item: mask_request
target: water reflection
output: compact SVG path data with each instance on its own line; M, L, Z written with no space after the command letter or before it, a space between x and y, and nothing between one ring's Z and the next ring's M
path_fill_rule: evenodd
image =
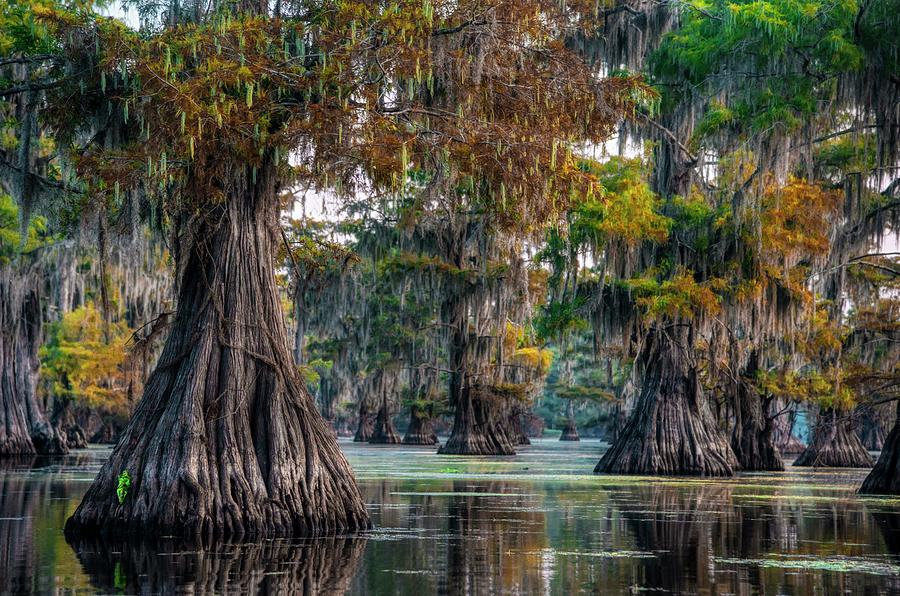
M893 511L891 512L874 512L873 516L881 533L888 550L894 560L900 563L900 512Z
M82 578L79 582L79 567L61 534L61 529L70 511L70 504L73 498L80 498L81 490L77 483L71 481L69 469L89 466L90 456L83 453L74 452L66 456L57 457L37 456L0 457L0 592L18 594L45 593L59 586L76 587L86 585Z
M199 550L172 543L66 543L62 536L63 521L73 511L108 450L70 458L13 462L0 469L0 592L200 593L433 594L572 594L577 593L748 594L900 593L900 499L859 497L854 492L866 471L829 472L806 470L750 475L728 480L662 479L589 475L601 449L598 442L565 443L537 441L514 458L467 458L435 455L431 450L343 444L378 530L363 538L216 546Z
M223 544L198 550L173 541L133 542L80 541L72 545L93 586L101 592L142 593L243 594L251 593L327 595L346 594L365 548L366 537L339 537L298 542L274 541L252 544Z
M696 485L676 488L647 483L622 490L612 487L608 488L612 502L623 518L635 542L635 550L643 555L635 558L637 566L631 580L642 587L665 592L696 592L699 586L708 586L715 583L709 563L712 556L711 534L714 527L729 529L736 527L733 521L735 513L731 508L719 506L729 500L733 487L726 485Z
M459 481L452 484L454 496L450 498L447 512L448 538L446 562L438 588L441 594L538 593L544 592L543 578L545 571L541 552L548 545L544 532L546 515L540 509L540 497L533 494L521 494L516 486L501 482L480 483L474 488L470 483Z

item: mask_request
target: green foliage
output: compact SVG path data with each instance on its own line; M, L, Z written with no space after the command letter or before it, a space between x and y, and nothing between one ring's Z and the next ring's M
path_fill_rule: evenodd
M597 387L592 387L580 385L570 385L568 386L560 386L555 390L555 395L561 399L582 401L587 400L597 402L611 402L616 398L610 391Z
M0 192L0 264L8 263L13 260L20 249L25 252L29 252L47 244L51 242L53 238L48 231L46 221L43 217L35 217L29 222L28 237L23 247L19 230L18 208L10 196Z
M584 302L584 298L577 298L570 302L551 301L541 306L540 313L533 322L535 332L538 338L545 340L557 339L567 333L587 328L587 322L577 313Z
M304 364L298 366L312 392L318 389L321 378L321 372L331 370L334 362L330 360L324 360L320 358L315 358Z
M124 503L131 483L131 478L126 469L118 477L116 493L120 504Z
M728 88L728 102L711 101L694 133L695 142L720 134L728 129L735 131L760 132L776 128L783 132L795 131L819 110L819 100L833 93L834 73L853 73L865 66L865 55L857 34L859 6L857 0L842 0L836 3L786 0L713 0L686 3L681 27L668 35L658 49L649 58L649 69L656 81L663 82L663 112L693 92L714 95L717 90Z
M584 169L598 178L601 191L576 203L573 212L574 217L571 229L571 242L576 246L599 246L611 240L621 241L632 246L645 241L664 242L668 235L670 222L658 212L663 204L661 198L651 190L646 180L648 170L646 162L641 158L626 159L613 158L603 163L595 162L584 162Z
M125 589L127 586L127 578L123 567L121 561L117 561L115 566L114 575L114 584L116 588L121 589Z

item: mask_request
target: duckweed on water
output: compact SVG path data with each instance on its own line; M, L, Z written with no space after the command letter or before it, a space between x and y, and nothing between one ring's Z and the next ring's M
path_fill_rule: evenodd
M900 572L900 566L889 563L854 557L838 556L834 557L808 558L792 558L772 557L753 559L723 558L712 558L716 564L737 565L746 565L760 567L799 570L818 570L838 572L855 572L879 575L897 576Z
M297 591L304 576L339 587L322 594L405 594L466 593L545 594L653 592L666 594L839 593L900 594L900 551L890 528L900 525L900 499L860 497L854 492L862 478L859 470L818 473L795 471L720 479L597 476L589 474L603 447L591 439L574 444L538 440L512 458L449 458L430 451L340 443L354 469L376 530L363 536L319 539L298 545L289 540L199 549L170 541L164 548L133 541L125 545L69 546L62 536L63 522L73 511L108 452L89 451L84 461L68 458L68 466L0 472L0 534L10 539L0 546L0 558L19 566L7 574L12 592L39 593L70 590L109 593L120 591L114 579L117 562L129 590L144 592L247 593L246 577L262 578L289 594ZM749 567L764 568L766 573L737 573Z

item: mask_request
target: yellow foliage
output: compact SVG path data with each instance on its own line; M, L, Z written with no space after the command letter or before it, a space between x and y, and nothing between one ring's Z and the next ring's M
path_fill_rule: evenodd
M782 263L786 257L796 255L823 254L829 247L828 235L831 224L830 220L841 203L841 193L825 189L820 186L798 179L792 179L789 184L779 189L770 185L763 200L763 208L760 215L762 227L761 231L762 255L765 261L771 263Z
M55 396L76 401L93 408L100 408L110 412L120 412L127 408L126 395L128 376L125 366L127 358L126 343L133 333L124 322L110 322L107 338L102 314L90 301L87 305L65 315L62 320L51 325L50 340L40 351L42 363L41 376L45 386Z
M514 359L521 364L532 368L538 370L541 375L546 375L549 370L552 363L553 355L551 351L547 349L542 349L531 347L517 349L514 354Z

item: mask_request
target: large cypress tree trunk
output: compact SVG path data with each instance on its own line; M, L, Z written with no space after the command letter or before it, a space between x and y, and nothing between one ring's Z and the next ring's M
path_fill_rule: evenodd
M595 467L595 473L727 476L733 474L738 462L729 446L717 427L699 383L694 348L693 328L684 324L652 329L648 332L639 360L644 370L644 378L636 406L622 432Z
M37 454L62 454L68 451L64 438L48 421L38 402L36 392L40 365L38 350L42 340L42 312L37 273L26 266L21 270L14 265L0 265L0 456Z
M182 250L177 312L162 354L144 390L143 397L116 447L66 526L67 538L98 533L115 536L177 536L192 539L228 538L233 539L334 534L366 529L371 525L351 469L316 408L291 354L274 274L273 254L277 245L279 208L275 170L270 159L256 183L247 165L232 174L223 201L212 206L187 232L188 244ZM132 482L121 505L116 495L119 475L127 470Z
M64 439L68 448L73 449L88 448L88 442L84 431L75 419L70 400L66 399L59 399L54 402L54 408L51 418L51 424L60 434Z
M368 442L372 444L399 444L401 439L393 424L391 408L392 396L397 392L399 378L396 370L386 372L382 368L373 373L374 377L370 379L372 390L378 401L378 411L375 419L373 431Z
M864 481L859 492L866 494L900 494L900 400L896 407L896 417L894 425L885 442L879 458L874 467Z
M531 442L525 430L522 420L523 413L521 408L514 404L510 409L505 425L511 440L515 445L530 445Z
M380 407L375 422L374 430L369 440L370 444L397 444L401 443L401 438L397 432L393 424L390 405L385 398Z
M853 429L851 420L846 416L833 409L826 409L820 413L811 434L811 438L807 447L794 462L792 466L841 467L870 467L874 466L874 460L862 444Z
M492 398L478 394L477 388L473 388L466 382L458 393L453 426L450 436L445 444L438 450L438 454L479 455L515 455L515 450L508 433L504 429L502 417L498 415L499 405L492 402ZM455 385L451 381L451 388Z
M373 435L375 422L375 415L372 411L368 399L365 395L361 395L358 410L358 419L357 430L353 439L354 442L368 442Z
M773 417L775 444L781 454L797 454L801 453L805 450L806 446L794 433L796 418L796 412L795 407L785 407L783 401L779 399L775 399L769 415Z
M427 412L413 405L410 408L410 422L402 442L409 445L436 445L439 441L433 427L432 418Z
M887 427L890 423L891 419L890 404L883 404L876 406L865 406L856 408L859 415L859 423L856 432L861 442L866 449L872 451L881 451L884 446L888 433Z
M574 404L572 399L567 400L566 411L567 420L560 436L560 441L580 441L576 426L574 415Z
M774 444L774 421L768 414L770 407L771 398L763 398L749 380L756 375L757 367L756 356L754 352L746 369L733 385L734 424L732 429L731 446L743 471L784 471L784 464L780 454Z
M474 384L468 369L469 365L470 337L467 302L464 296L453 295L446 298L442 307L442 321L450 326L449 362L450 366L449 399L455 411L451 434L446 443L438 450L438 454L477 455L515 455L515 449L504 426L501 405Z

